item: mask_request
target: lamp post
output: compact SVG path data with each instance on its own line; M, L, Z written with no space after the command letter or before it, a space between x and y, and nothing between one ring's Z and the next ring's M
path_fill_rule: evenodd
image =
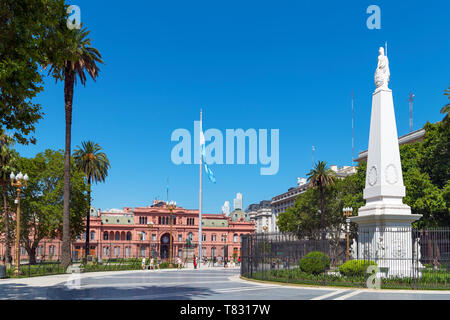
M152 241L152 236L151 232L154 225L153 221L151 221L148 223L149 233L149 237L150 253L150 257L148 258L153 258L153 251L154 253Z
M350 221L349 217L352 215L353 209L350 207L344 207L343 209L343 213L346 217L346 230L347 246L346 255L347 261L348 261L350 257L349 244L349 237L350 225Z
M266 254L265 256L266 248L266 232L268 228L267 225L264 225L263 228L264 233L263 242L263 273L263 278L265 275L265 270Z
M168 203L168 207L170 211L170 227L169 252L169 267L171 268L173 267L172 260L172 253L173 255L172 248L173 243L172 236L172 232L173 220L175 216L173 215L173 211L176 207L176 203L175 201L171 201Z
M15 269L14 274L18 276L20 273L20 249L19 251L20 239L20 195L22 187L26 186L28 179L28 175L26 174L24 175L20 172L16 175L12 172L10 176L11 186L16 187L17 195L15 202L17 204L16 225L17 223L16 232L16 254Z

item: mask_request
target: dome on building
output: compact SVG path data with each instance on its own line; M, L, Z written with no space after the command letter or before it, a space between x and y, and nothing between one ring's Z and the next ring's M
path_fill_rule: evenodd
M250 221L249 215L245 211L239 210L235 210L230 214L232 221L240 221L242 218L245 221Z

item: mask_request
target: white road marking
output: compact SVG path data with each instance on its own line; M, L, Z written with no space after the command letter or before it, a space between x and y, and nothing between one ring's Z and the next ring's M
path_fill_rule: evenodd
M344 300L354 296L362 292L361 290L356 290L352 292L342 296L338 297L335 299L333 300Z
M272 288L268 287L264 288L258 287L239 287L237 288L231 288L217 289L213 291L217 292L222 293L236 292L253 290L270 289Z
M311 299L309 300L322 300L338 294L348 291L349 290L341 289L340 290L336 290L327 294L322 295Z

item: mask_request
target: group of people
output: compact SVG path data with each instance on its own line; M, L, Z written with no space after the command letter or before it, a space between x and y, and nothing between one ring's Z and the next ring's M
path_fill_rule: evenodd
M242 258L228 260L228 258L219 256L218 258L214 256L210 260L206 256L202 258L204 266L209 262L209 266L215 266L217 262L219 266L223 266L224 268L228 268L228 266L233 267L239 266ZM144 257L142 260L142 270L149 269L149 270L156 269L160 269L159 265L160 261L151 257L147 266L147 259ZM184 265L183 261L182 261L181 257L176 257L175 262L177 266L177 269L181 269ZM199 265L199 258L194 254L192 261L195 270Z

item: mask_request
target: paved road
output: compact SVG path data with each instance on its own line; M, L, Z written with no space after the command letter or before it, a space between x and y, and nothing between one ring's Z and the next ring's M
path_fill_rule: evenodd
M61 275L20 279L6 279L0 280L0 299L53 299L60 300L75 299L98 300L118 299L129 300L145 299L158 300L178 300L182 299L195 300L318 300L359 300L363 299L378 300L410 299L417 300L450 300L450 291L439 291L375 290L359 289L303 287L256 283L239 279L239 269L206 268L199 270L174 270L102 272L80 274L78 278L72 275Z

